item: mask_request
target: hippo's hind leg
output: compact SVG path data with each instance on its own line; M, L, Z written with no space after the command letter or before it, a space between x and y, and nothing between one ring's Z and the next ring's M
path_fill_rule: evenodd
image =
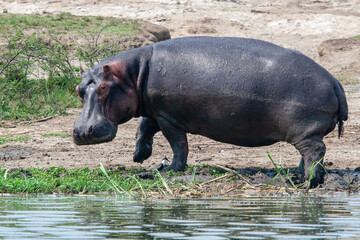
M150 118L144 117L141 120L137 129L136 138L137 138L136 145L136 150L135 150L133 158L134 162L138 162L141 163L145 160L151 156L152 152L153 137L156 133L160 131L160 128L156 120Z
M170 144L173 151L173 160L171 164L166 170L182 171L185 169L187 160L188 152L188 144L186 134L186 132L164 118L159 116L158 121L161 130L163 134Z
M315 187L319 184L323 182L324 172L323 164L323 159L325 155L326 148L321 136L312 136L296 143L294 145L300 153L302 157L299 167L300 171L304 172L305 179L309 179L311 174L311 178L310 187Z

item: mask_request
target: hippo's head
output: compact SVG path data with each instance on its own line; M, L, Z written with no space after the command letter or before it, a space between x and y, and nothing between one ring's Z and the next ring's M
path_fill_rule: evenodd
M82 74L82 82L75 88L83 105L83 109L81 114L75 122L73 133L74 142L78 145L93 144L111 141L116 135L117 129L117 125L127 121L136 115L138 104L138 100L135 86L126 70L126 64L116 61L101 63L89 69Z

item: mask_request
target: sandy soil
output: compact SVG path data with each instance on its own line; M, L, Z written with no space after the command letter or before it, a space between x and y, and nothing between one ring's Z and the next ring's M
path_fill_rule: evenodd
M197 0L189 1L151 0L141 1L137 0L117 1L81 0L73 1L59 0L39 1L31 0L14 1L2 0L0 4L0 10L12 13L53 13L68 12L78 15L98 15L141 19L167 27L174 38L183 36L200 35L248 37L266 40L290 48L297 49L317 61L333 73L343 73L354 82L360 83L360 67L356 68L360 62L359 50L341 48L319 55L318 48L322 42L331 39L345 38L360 34L360 2L356 0L303 0L247 1ZM137 163L132 163L132 155L135 148L135 135L138 118L120 126L116 137L111 143L87 146L76 146L72 141L71 135L73 123L81 111L80 109L71 109L66 117L56 116L49 120L45 121L0 128L0 137L9 134L30 136L30 140L23 142L10 142L0 146L0 165L7 168L20 167L46 167L53 166L76 167L98 167L100 162L109 167L121 166L132 167L140 167ZM277 163L280 158L286 167L298 166L300 155L292 146L286 143L279 143L268 147L254 148L239 147L216 142L200 136L189 135L189 164L195 164L198 159L238 168L252 167L272 168L266 153L268 151ZM354 169L360 166L360 84L346 86L350 114L349 119L345 124L344 136L339 140L335 131L326 137L327 152L326 161L329 169ZM148 168L160 162L164 156L171 158L171 149L163 136L159 133L155 136L153 156L141 166ZM43 133L69 133L69 137L43 137ZM354 45L354 49L360 49L360 45ZM346 59L342 58L345 50Z

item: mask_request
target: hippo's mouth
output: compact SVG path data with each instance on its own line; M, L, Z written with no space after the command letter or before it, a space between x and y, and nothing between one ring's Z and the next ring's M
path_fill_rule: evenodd
M87 128L84 127L79 129L74 128L73 135L73 137L75 144L80 145L86 145L103 143L108 142L114 139L116 135L117 131L117 126L113 124L108 121L105 123L95 125L91 125Z

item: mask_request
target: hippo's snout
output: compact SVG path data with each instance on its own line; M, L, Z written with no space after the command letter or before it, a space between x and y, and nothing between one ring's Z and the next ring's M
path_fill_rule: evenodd
M75 144L80 145L95 144L99 143L108 142L114 139L116 135L117 131L117 127L109 121L106 119L94 124L88 123L83 123L80 118L75 121L73 132L73 137Z

